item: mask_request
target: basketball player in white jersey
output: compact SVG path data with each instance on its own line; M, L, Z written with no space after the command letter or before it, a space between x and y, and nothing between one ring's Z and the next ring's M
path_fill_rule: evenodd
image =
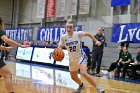
M92 78L87 72L87 58L83 50L82 49L81 42L81 38L85 36L89 37L90 38L96 42L96 45L100 46L101 44L101 42L100 42L91 34L87 32L80 31L78 32L74 32L74 22L72 21L70 21L66 23L66 34L65 34L62 36L58 45L58 48L62 48L62 47L64 44L68 52L69 56L69 68L71 77L79 86L79 87L76 91L76 93L80 93L81 89L85 88L83 83L78 76L78 71L80 68L80 73L92 86L96 88L98 93L103 93L105 92L104 89L102 89L98 87L97 87L95 82Z

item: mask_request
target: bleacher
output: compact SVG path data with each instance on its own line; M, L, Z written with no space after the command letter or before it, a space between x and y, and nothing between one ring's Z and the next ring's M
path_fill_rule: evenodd
M104 48L104 52L102 62L102 67L108 68L112 62L114 62L118 59L119 53L117 47L118 49L119 44L117 43L108 43L106 47ZM132 58L136 57L137 49L136 48L140 45L138 44L134 44L130 43L128 50L132 55Z

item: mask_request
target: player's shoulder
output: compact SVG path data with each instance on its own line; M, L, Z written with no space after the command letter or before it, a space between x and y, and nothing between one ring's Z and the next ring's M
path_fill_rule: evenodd
M2 29L0 29L1 34L2 33L4 33L6 32Z
M79 31L75 34L80 35L85 35L85 32L83 31Z
M0 29L0 36L5 35L6 34L4 30Z
M74 34L78 34L85 33L83 31L74 31Z
M79 33L82 34L80 33L85 33L85 31L77 31L78 35Z

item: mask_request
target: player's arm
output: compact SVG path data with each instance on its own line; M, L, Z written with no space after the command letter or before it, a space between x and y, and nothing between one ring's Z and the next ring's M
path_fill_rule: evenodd
M119 62L122 62L122 58L120 58Z
M85 32L85 36L87 36L92 39L95 43L96 44L100 46L101 44L102 43L98 41L94 36L95 35L90 34L89 32Z
M5 35L1 36L1 39L6 43L12 46L15 46L25 48L30 46L28 45L21 45L21 44L14 41L10 39Z
M58 47L56 48L62 49L63 45L63 41L61 36L59 43L58 42Z
M10 50L14 48L12 47L8 47L1 45L0 48L2 50Z
M58 48L61 49L62 49L62 45L63 46L59 41Z
M131 54L127 55L129 56L128 61L126 61L126 63L130 63L132 58Z
M130 63L131 61L131 59L127 59L129 60L124 63Z
M137 56L134 61L134 64L139 65L140 65L140 62L138 57L140 56Z

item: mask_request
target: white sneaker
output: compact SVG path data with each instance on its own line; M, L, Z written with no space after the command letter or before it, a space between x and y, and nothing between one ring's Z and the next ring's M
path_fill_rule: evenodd
M97 88L97 92L100 93L105 93L105 90L101 88Z
M85 87L84 83L82 83L75 92L76 93L80 93L81 91L81 89L82 91Z
M103 70L102 73L104 74L108 74L110 73L106 70Z

